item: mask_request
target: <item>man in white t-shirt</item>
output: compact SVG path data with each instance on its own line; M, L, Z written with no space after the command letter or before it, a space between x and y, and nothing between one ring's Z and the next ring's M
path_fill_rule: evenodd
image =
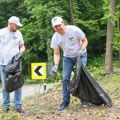
M69 107L70 99L70 93L68 89L68 86L70 82L71 74L71 73L76 62L77 58L78 55L82 55L82 63L84 66L85 68L87 61L87 53L86 49L88 42L86 37L85 36L84 32L79 28L77 26L69 25L66 26L62 18L58 16L56 16L51 20L52 24L53 29L54 27L55 32L52 38L51 44L51 48L55 49L54 50L54 65L51 71L51 73L57 72L59 64L60 58L60 49L58 48L62 48L63 52L63 76L62 85L63 101L61 105L60 106L59 111L61 111ZM86 100L81 99L82 106L85 107L89 104L88 103Z
M21 52L22 54L25 50L24 42L23 37L21 33L18 29L23 26L22 25L20 22L19 18L15 16L13 16L9 18L8 22L8 26L5 28L0 29L0 80L2 81L2 85L3 101L4 111L9 111L10 103L10 95L5 89L5 84L6 74L3 72L5 68L8 63L13 57L14 56L18 53ZM16 108L17 112L22 112L21 104L22 106L21 99L21 93L22 89L20 88L16 90L15 89L14 100L14 107Z

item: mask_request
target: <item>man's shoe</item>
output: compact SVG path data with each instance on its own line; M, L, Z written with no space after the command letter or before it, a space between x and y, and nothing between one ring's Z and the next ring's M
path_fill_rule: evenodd
M81 100L81 106L85 108L86 107L88 107L89 103L89 102L85 100Z
M69 106L69 102L63 102L60 106L59 111L62 111L68 108Z
M9 107L5 107L3 110L4 112L8 112L9 111Z
M16 111L20 113L24 113L24 112L21 107L17 108L16 107Z
M88 107L89 104L81 104L81 106L85 108Z

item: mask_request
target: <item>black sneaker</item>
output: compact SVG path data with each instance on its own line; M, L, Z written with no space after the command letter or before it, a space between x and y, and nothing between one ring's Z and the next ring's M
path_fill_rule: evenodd
M17 108L16 107L16 111L20 113L24 113L24 112L21 107Z
M3 110L4 112L8 112L9 111L9 107L5 107Z
M59 111L62 111L68 108L69 106L69 102L63 102L60 106Z

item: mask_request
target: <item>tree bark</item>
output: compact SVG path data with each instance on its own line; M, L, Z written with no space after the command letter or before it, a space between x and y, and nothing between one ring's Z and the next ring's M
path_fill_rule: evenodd
M70 12L71 20L71 24L75 25L74 12L73 14L72 2L71 0L68 0L68 3Z
M118 29L119 39L120 37L120 17L119 15L118 22ZM120 41L119 43L119 62L120 60ZM117 1L117 5L120 5L120 1L118 0ZM120 8L118 8L117 11L120 12Z
M106 44L106 48L105 63L105 74L111 74L113 71L112 65L113 51L112 43L113 41L114 25L113 26L112 22L110 18L108 19L107 28L107 35ZM111 0L110 3L110 7L109 14L114 14L115 13L117 0Z
M120 17L118 20L118 31L120 37ZM119 62L120 60L120 42L119 44Z

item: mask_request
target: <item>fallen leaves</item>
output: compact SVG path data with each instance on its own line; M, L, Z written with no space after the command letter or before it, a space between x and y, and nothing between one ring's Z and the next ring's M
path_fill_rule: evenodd
M58 111L59 106L62 102L62 93L61 84L59 83L52 89L51 89L45 94L37 94L33 96L25 98L23 102L23 111L24 109L25 113L21 114L15 112L14 109L11 109L11 111L7 113L0 111L0 120L120 120L120 84L109 80L106 81L102 80L104 81L99 81L100 84L110 96L112 100L113 104L113 106L111 107L109 107L103 104L103 105L98 106L91 104L86 108L82 108L81 104L80 106L80 101L79 99L72 96L71 95L71 100L70 105L68 109L61 112Z

